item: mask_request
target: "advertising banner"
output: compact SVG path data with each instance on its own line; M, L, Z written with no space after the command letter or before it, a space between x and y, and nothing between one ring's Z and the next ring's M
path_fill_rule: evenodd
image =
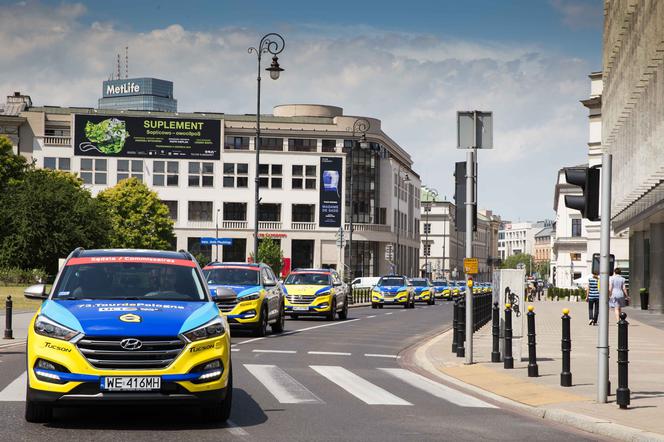
M97 115L74 115L74 155L103 157L110 156L126 157L215 160L220 159L221 121L200 119Z
M342 170L343 165L342 158L334 157L321 157L320 161L319 204L319 227L340 227L342 219L342 202L343 198L342 187L342 181L343 177Z

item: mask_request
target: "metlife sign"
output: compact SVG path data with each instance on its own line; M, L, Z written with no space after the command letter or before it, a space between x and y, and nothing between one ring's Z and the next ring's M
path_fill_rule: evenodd
M140 91L140 86L132 81L128 81L121 84L106 84L105 87L104 96L108 97L113 96L129 94L138 94Z
M149 95L167 98L173 98L173 83L169 81L146 77L140 78L122 79L108 80L103 82L102 87L102 94L103 98L109 98L126 96Z

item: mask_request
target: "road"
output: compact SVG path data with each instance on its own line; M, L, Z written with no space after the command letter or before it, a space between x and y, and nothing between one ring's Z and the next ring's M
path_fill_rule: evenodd
M448 302L432 306L417 305L416 310L355 308L351 310L349 320L330 322L314 319L287 321L287 331L282 335L254 338L236 333L233 338L233 361L235 384L231 423L225 426L203 424L197 420L196 408L92 408L58 409L51 424L28 424L23 419L25 379L23 345L0 348L0 440L93 440L97 441L140 440L184 440L309 441L357 440L368 441L501 440L598 440L595 436L552 425L469 395L454 387L441 384L409 370L399 353L450 326L452 309Z

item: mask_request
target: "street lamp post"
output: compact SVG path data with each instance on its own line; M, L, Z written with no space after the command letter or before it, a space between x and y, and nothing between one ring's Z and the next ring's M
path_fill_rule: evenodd
M221 209L218 208L216 212L215 227L215 248L216 246L215 255L215 261L218 262L219 260L219 246L218 242L219 234L219 223L218 225L219 218L219 214Z
M257 57L257 102L256 123L255 162L255 208L254 239L254 247L253 254L255 263L257 261L258 249L259 206L260 202L259 187L260 145L261 147L260 130L260 107L261 85L261 62L263 54L268 53L273 55L271 65L265 70L269 72L271 79L277 80L283 70L279 65L277 55L282 52L285 46L285 42L282 36L276 33L268 33L262 37L257 48L253 47L248 48L248 53L255 53Z
M358 144L361 149L368 149L368 144L366 134L370 128L370 124L368 120L362 118L355 120L352 129L352 141L349 158L350 166L349 189L350 199L349 203L350 207L349 238L349 281L352 282L354 278L353 247L353 225L354 209L353 186L354 163L353 156L353 152L355 149L355 145ZM361 134L358 143L354 138L359 134Z

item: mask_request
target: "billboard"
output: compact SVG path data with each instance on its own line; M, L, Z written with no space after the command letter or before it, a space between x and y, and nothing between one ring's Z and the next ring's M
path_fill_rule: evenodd
M319 195L319 227L341 227L342 213L342 177L343 179L342 168L343 165L342 158L334 157L320 157L320 164Z
M107 157L111 156L126 157L216 160L220 158L221 121L190 118L170 118L102 115L78 115L74 115L74 155Z

